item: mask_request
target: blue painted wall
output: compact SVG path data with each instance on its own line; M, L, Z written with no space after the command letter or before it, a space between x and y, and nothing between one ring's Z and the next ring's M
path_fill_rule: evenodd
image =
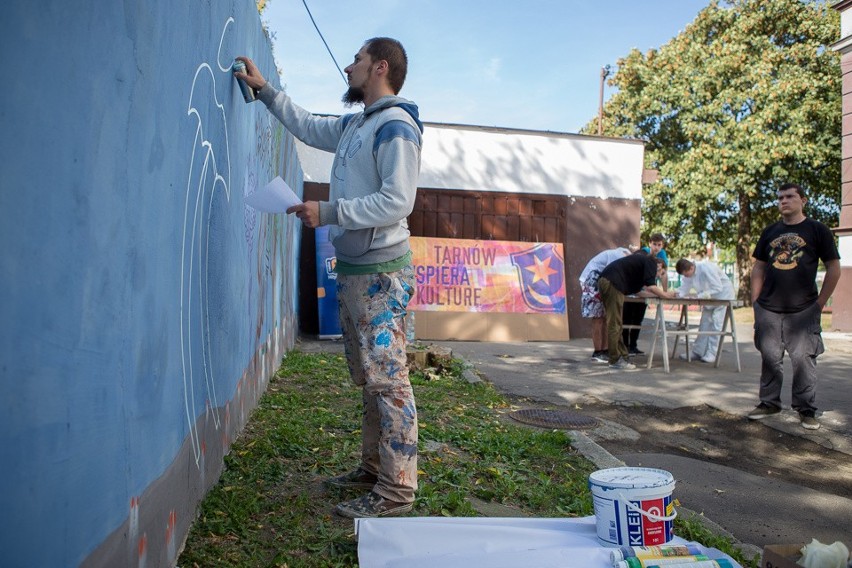
M31 2L13 0L0 19L0 44L6 70L0 97L0 417L0 554L3 566L172 565L199 501L221 470L222 459L295 335L297 229L291 217L258 214L244 205L244 196L279 174L300 194L302 176L291 138L259 103L245 104L228 68L237 54L250 54L269 78L278 74L253 1Z

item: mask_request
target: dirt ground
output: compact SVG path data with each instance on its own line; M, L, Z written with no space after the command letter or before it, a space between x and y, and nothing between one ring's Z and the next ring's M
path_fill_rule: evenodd
M574 411L625 426L639 433L638 439L597 440L609 453L616 456L629 453L663 453L697 459L722 465L767 478L774 478L835 495L852 498L852 456L825 448L809 440L781 432L755 421L750 421L741 416L732 416L705 405L671 410L647 406L584 405Z

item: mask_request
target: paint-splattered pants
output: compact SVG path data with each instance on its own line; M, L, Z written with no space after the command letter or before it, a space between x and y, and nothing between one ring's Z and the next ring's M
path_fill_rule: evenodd
M407 305L414 292L414 270L410 266L396 272L360 275L337 275L337 298L347 360L353 382L363 388L362 443L362 469L377 475L378 481L373 491L385 498L397 502L413 502L417 484L417 454L418 428L415 402L406 364L406 347L405 318Z

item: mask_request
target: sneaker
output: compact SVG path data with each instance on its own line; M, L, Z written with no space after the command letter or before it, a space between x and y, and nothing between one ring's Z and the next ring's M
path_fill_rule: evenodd
M640 350L636 347L633 347L628 350L628 355L632 356L643 355L645 354L645 352Z
M602 363L608 363L608 351L595 351L591 357L592 361Z
M413 503L405 503L390 501L371 491L371 492L359 498L341 503L336 506L335 512L344 517L355 519L356 518L369 518L393 516L397 516L411 511L413 507Z
M815 416L814 411L807 411L801 412L799 414L802 427L809 430L815 430L819 429L821 425Z
M692 352L690 360L692 362L715 363L715 357L707 357L701 356ZM680 354L679 357L682 360L687 360L686 354Z
M372 489L375 485L377 481L377 476L369 473L359 467L355 470L345 474L325 480L325 485L340 488L349 488Z
M756 420L765 418L765 417L779 413L782 410L778 407L762 402L758 406L753 409L747 416L749 420Z
M609 368L613 369L622 370L631 370L637 368L634 364L629 362L628 360L622 357L617 362L609 364Z

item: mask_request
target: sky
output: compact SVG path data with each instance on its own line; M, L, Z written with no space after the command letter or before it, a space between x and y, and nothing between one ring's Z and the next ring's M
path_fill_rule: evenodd
M618 60L635 48L643 52L664 45L686 27L711 0L515 0L361 0L352 3L339 0L305 0L340 69L349 65L366 38L388 35L401 41L409 55L408 77L399 95L417 103L423 121L575 133L598 114L601 67L610 64L614 70ZM340 114L357 111L360 107L346 109L339 100L347 87L310 19L302 0L269 0L261 18L273 37L274 52L282 84L295 102L313 113ZM615 90L606 86L603 98L607 99ZM274 70L260 70L269 76Z

